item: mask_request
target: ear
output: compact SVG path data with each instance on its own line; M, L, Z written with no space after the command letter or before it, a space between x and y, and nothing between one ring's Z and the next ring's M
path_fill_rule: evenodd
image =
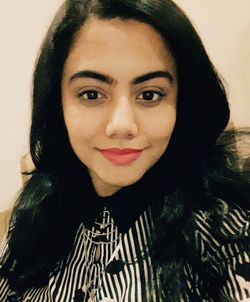
M33 163L32 160L30 153L26 153L21 159L20 161L20 165L22 177L23 186L29 179L30 177L30 174L35 168Z

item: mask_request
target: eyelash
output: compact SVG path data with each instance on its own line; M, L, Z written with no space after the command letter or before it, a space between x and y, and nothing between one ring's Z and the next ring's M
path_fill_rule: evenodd
M146 90L140 93L139 96L145 93L152 93L153 95L153 100L146 100L142 98L137 97L137 99L139 99L143 100L143 104L146 104L146 106L154 105L155 103L159 103L162 99L162 98L166 96L166 93L160 91L152 90L154 89L149 89L147 90ZM155 95L157 95L157 99L154 100Z
M104 94L97 91L98 90L92 89L86 89L88 90L81 91L78 95L79 98L83 101L88 103L92 105L96 105L102 102L101 98L102 99L104 99L106 98ZM162 98L166 96L166 93L165 93L161 91L157 91L152 89L147 89L149 90L142 91L139 95L139 96L144 94L145 93L152 93L153 95L153 100L146 100L140 97L136 97L138 98L136 99L143 100L143 104L146 106L151 106L155 104L155 103L159 103L162 99ZM91 93L95 93L95 96L97 93L97 98L89 99L84 98L83 96L86 94L90 94ZM157 99L154 100L155 95L157 95ZM98 98L98 95L100 95L103 97Z
M94 89L86 89L88 90L81 91L78 95L78 97L82 100L86 102L93 103L95 104L100 102L100 98L95 98L91 100L93 101L89 101L92 99L87 99L83 97L85 95L83 94L93 93L97 93L97 95L101 95L103 96L105 95L101 93Z

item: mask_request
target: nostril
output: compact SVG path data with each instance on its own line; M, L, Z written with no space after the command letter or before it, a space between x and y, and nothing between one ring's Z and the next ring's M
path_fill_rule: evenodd
M127 120L121 119L113 121L115 120L110 121L106 127L106 134L109 138L110 137L131 138L136 136L138 132L138 128L136 124L133 120Z
M106 127L106 135L109 137L113 137L124 138L128 139L133 137L137 135L138 130L137 129L137 125L136 121L135 116L132 110L129 106L122 106L118 108L112 112L112 113Z

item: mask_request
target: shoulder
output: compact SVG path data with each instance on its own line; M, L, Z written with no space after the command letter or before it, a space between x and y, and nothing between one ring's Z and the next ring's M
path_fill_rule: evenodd
M2 241L4 236L8 229L9 225L10 218L12 213L12 208L10 208L4 211L0 212L0 244Z
M243 235L248 236L249 227L250 219L250 210L245 210L240 207L236 205L232 206L229 208L226 203L222 201L223 208L221 215L222 216L220 221L218 221L217 226L219 226L219 230L225 237L235 236L239 235ZM211 215L208 211L200 211L195 212L194 216L195 216L196 229L201 232L212 233L216 233L218 230L216 227L216 218Z
M216 260L220 262L228 258L235 257L239 254L244 253L245 249L245 242L249 239L250 233L250 210L245 210L236 205L229 208L226 203L220 220L206 211L197 211L195 214L195 227L197 248L200 252L202 257L208 259Z
M199 269L191 264L186 265L185 272L188 282L195 285L188 286L191 290L196 292L205 287L208 288L209 293L214 293L216 297L226 298L226 301L246 301L245 299L250 297L250 278L249 238L250 233L249 223L250 211L236 206L227 207L227 203L224 203L224 211L222 214L222 219L218 219L207 211L198 211L194 213L195 223L195 237L196 249L198 256Z

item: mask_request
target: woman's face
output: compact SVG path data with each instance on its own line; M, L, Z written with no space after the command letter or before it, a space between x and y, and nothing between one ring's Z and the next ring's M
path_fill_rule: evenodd
M174 59L158 32L148 25L134 20L123 20L116 18L109 20L103 20L92 17L87 21L78 34L64 66L62 85L62 102L64 117L71 145L76 155L87 167L96 191L101 196L111 195L122 187L130 185L138 181L159 159L167 148L175 124L176 116L177 80L176 68Z

